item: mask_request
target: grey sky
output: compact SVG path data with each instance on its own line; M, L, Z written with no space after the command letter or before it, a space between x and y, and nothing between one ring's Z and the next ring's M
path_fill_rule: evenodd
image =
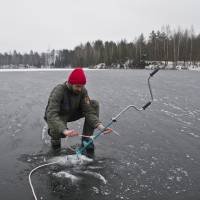
M53 49L60 49L65 48L72 49L76 46L87 41L93 41L97 39L119 41L123 39L131 41L142 32L147 36L151 31L161 29L161 26L169 24L173 28L177 28L179 25L183 28L189 28L193 25L196 33L200 33L200 11L199 13L200 4L200 0L56 0L0 0L0 52L11 51L15 50L22 52L29 52L31 49L35 51L47 51L48 48Z

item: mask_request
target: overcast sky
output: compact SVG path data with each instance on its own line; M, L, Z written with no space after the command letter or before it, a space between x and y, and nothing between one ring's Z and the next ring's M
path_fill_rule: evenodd
M180 26L183 28L189 28L193 25L196 33L200 33L200 0L0 0L0 52L11 51L15 49L23 53L32 50L41 52L49 49L64 49L62 48L72 49L79 44L99 39L117 41L124 39L131 41L142 32L147 36L153 30L161 29L162 25L169 25L173 28Z

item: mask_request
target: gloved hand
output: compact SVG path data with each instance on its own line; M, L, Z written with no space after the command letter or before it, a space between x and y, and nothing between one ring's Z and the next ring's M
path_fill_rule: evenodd
M108 134L112 132L113 130L110 128L106 128L101 124L100 123L97 127L97 130L98 128L101 132L102 130L104 134Z
M80 135L77 131L73 130L64 130L63 133L66 137L72 137Z

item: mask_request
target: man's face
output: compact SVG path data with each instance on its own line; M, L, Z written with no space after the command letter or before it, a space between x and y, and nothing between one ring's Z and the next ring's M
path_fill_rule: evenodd
M85 85L78 84L74 84L73 86L72 84L72 89L75 94L79 94L82 90L84 86Z

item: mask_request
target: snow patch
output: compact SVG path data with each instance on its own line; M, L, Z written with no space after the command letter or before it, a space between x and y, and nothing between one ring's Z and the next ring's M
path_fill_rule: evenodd
M188 135L190 135L196 138L199 138L199 135L197 135L191 132L192 133L188 133Z

